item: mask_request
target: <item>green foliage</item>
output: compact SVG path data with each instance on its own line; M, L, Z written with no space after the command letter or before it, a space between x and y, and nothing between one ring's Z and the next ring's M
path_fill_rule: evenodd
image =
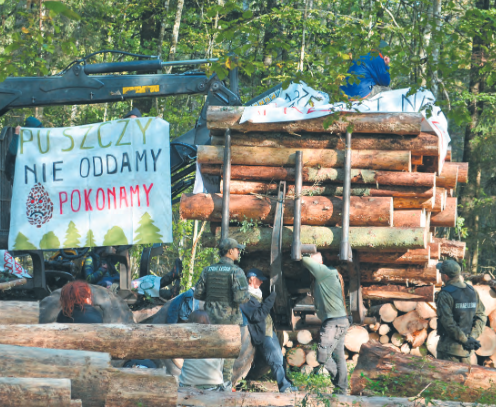
M66 238L64 242L64 247L67 248L73 248L80 247L80 240L81 236L78 231L73 221L69 221L68 228L66 232Z
M60 239L59 241L58 237L54 234L54 232L50 231L50 232L44 234L41 240L39 245L41 250L56 249L61 247Z

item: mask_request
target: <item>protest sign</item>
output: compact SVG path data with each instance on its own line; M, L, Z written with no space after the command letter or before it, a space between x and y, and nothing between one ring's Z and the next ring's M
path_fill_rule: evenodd
M151 118L133 118L66 128L41 129L21 128L17 153L11 208L11 220L9 236L9 250L50 249L172 242L172 219L170 181L169 123L161 119Z
M0 250L0 272L10 274L19 278L32 278L30 274L22 267L8 251L4 250Z

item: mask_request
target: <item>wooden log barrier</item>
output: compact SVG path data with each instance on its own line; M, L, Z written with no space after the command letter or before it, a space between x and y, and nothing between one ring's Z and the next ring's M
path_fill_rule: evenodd
M460 260L464 258L465 254L466 247L466 243L464 242L439 238L433 238L433 242L440 244L441 251L441 255L454 258Z
M0 283L0 291L7 290L13 287L23 285L27 283L27 279L26 278L22 278L20 279L16 279L9 281Z
M372 114L356 112L340 112L340 118L325 129L324 122L328 116L305 120L267 123L256 123L248 122L240 123L244 110L251 107L238 106L234 107L209 106L207 112L207 127L212 130L224 130L229 129L244 133L256 131L267 132L286 132L290 133L301 132L334 133L344 133L352 123L354 133L395 134L399 135L420 134L422 117L421 113L376 113Z
M487 395L494 394L494 383L496 383L496 369L488 369L475 365L463 364L435 359L426 362L420 357L395 352L388 348L382 346L376 342L369 342L362 345L358 362L351 377L351 393L355 395L368 395L372 393L367 387L368 380L379 382L385 378L397 378L396 385L389 388L389 393L393 396L414 397L424 390L424 395L445 395L463 402L476 402L486 391ZM401 385L402 377L406 384ZM430 383L429 389L425 387ZM390 366L394 366L393 371ZM410 379L415 376L415 380Z
M303 133L298 136L286 133L267 133L253 132L247 133L231 132L231 144L235 146L279 148L302 148L325 149L332 149L345 150L345 144L344 139L341 135L324 133L320 134L312 133ZM437 157L439 154L439 138L435 135L422 132L417 136L404 136L369 134L354 134L352 138L351 150L397 150L412 151L412 154L419 156L433 156ZM224 146L225 137L213 135L210 144Z
M392 226L392 198L351 197L350 226ZM273 224L276 202L276 197L263 197L247 195L231 195L229 208L231 221L242 222L246 219L252 219L264 223ZM343 205L341 197L303 196L301 210L301 221L303 225L328 225L333 226L341 223L342 218L341 214ZM182 219L206 220L212 222L220 222L222 215L222 194L182 194L180 204L180 215ZM294 225L294 202L291 198L285 201L283 222L287 225Z
M391 264L404 265L408 264L427 265L430 259L430 249L429 247L425 249L413 249L403 252L391 252L371 251L359 252L359 259L361 263L370 263Z
M240 352L241 344L241 336L239 326L233 325L172 324L168 325L150 325L92 324L46 324L42 325L0 325L0 344L46 348L84 350L98 352L107 352L116 359L149 359L192 358L236 358Z
M24 378L12 377L0 377L0 406L5 407L71 407L71 381L67 379Z
M375 300L388 300L411 301L426 301L430 302L434 301L434 293L435 295L434 285L418 287L410 287L395 285L388 285L386 286L376 286L362 287L362 294L364 299Z
M40 309L39 302L21 301L0 301L0 325L19 324L38 324Z
M376 250L384 249L390 251L397 251L421 248L426 248L427 242L426 230L422 228L360 227L351 227L349 237L351 247L360 250ZM301 244L315 244L319 250L338 250L341 240L341 228L333 227L301 226ZM229 236L246 245L246 252L262 251L271 250L272 228L253 228L247 231L237 227L229 227ZM220 237L220 228L216 228L214 233L203 234L203 243L204 247L216 247ZM282 250L290 250L292 243L292 227L283 226Z
M448 197L446 203L445 209L442 211L437 213L433 213L431 216L430 223L431 227L455 227L457 218L457 198Z
M295 156L297 151L303 151L303 166L307 167L322 166L331 168L344 166L345 154L343 150L325 150L303 149L242 147L232 146L231 151L232 165L274 166L295 165ZM411 172L411 155L410 151L357 150L352 150L351 164L353 168L360 168L393 171L402 171ZM199 145L197 149L197 162L200 164L222 164L224 155L224 147L220 146L203 145Z
M355 184L369 184L383 186L425 187L430 188L435 186L436 177L433 173L381 171L362 169L351 169L351 182ZM231 168L231 180L260 181L278 181L282 180L291 181L295 181L295 171L293 167L277 167L263 166L233 165ZM323 184L332 183L342 184L344 180L344 170L340 168L320 168L304 167L302 173L304 183L319 183ZM221 176L223 175L222 165L215 165L203 164L200 171L205 174Z

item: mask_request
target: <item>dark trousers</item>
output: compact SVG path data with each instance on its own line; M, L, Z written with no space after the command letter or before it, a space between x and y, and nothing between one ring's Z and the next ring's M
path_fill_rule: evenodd
M320 342L318 348L318 361L323 364L330 374L337 393L348 393L348 380L347 367L344 350L344 342L345 336L349 327L349 322L347 317L340 318L328 319L323 322L320 331Z
M283 366L283 357L281 349L279 342L275 333L271 336L273 337L265 336L263 343L260 345L258 345L258 349L262 354L267 364L270 366L272 374L273 379L277 382L279 390L284 390L292 384L287 380L285 370Z

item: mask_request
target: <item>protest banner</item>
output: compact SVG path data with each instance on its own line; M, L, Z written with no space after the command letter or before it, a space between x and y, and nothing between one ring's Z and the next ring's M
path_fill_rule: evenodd
M172 241L172 219L170 181L169 123L161 119L151 118L133 118L66 128L21 128L17 153L11 208L11 219L9 237L9 250L24 250L69 248L153 243L167 243Z

